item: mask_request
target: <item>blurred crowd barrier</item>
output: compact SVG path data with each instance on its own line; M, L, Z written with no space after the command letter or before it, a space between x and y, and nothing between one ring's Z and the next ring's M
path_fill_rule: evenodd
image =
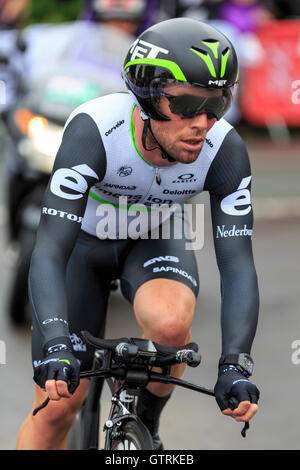
M280 21L271 21L255 32L258 50L253 59L253 63L246 64L243 70L240 99L240 105L241 113L248 122L256 125L272 127L277 126L300 126L300 20L282 20Z

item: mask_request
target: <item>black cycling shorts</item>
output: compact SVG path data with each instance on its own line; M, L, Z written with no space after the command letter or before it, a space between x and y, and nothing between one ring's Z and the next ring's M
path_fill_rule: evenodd
M67 293L69 330L75 356L81 361L81 370L91 369L94 349L86 347L78 335L81 330L86 330L96 336L103 337L104 332L107 307L110 290L110 281L119 279L122 293L127 300L132 303L136 292L141 285L150 280L157 278L164 278L176 280L188 286L197 297L199 289L199 283L197 265L194 252L186 247L189 240L184 233L180 239L170 238L126 240L101 240L81 231L68 263L66 277L66 289ZM42 341L33 319L32 342L32 355L33 361L43 360Z

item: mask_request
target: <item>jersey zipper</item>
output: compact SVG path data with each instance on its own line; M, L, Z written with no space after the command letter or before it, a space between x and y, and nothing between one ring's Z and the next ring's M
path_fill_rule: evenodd
M161 183L161 176L160 176L158 168L156 166L155 171L156 181L159 186Z

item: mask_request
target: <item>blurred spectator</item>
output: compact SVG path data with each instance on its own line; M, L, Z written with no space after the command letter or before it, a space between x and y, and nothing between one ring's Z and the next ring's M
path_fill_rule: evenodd
M143 31L160 21L175 17L183 16L184 12L190 15L196 14L198 19L206 18L208 14L205 9L201 10L199 9L201 5L208 6L212 4L220 3L223 0L148 0L128 2L101 0L85 0L83 12L78 19L94 22L100 21L105 21L105 16L111 16L115 15L114 11L120 10L124 10L126 4L133 8L139 9L140 13L137 19L139 23L128 27L132 33L136 36L140 35ZM106 10L106 15L99 15L98 10ZM117 24L114 20L114 24L122 27L121 23ZM114 4L119 6L114 6ZM125 28L127 27L125 23Z
M136 35L139 27L144 16L148 2L145 0L132 0L129 2L125 0L112 1L108 0L85 0L84 10L80 16L79 20L87 20L93 22L100 22L105 23L131 35Z
M39 80L41 76L45 76L55 70L64 75L64 69L75 69L89 71L91 78L100 73L103 78L102 93L112 92L125 87L121 77L121 66L125 57L135 38L133 33L137 28L146 5L146 0L117 1L109 0L90 0L85 2L83 12L77 11L76 21L50 22L30 25L23 30L23 35L28 45L26 82L33 80ZM71 7L77 4L78 0L71 1L63 0ZM39 2L46 0L35 0Z
M274 18L273 3L259 0L225 0L221 5L218 11L218 15L220 20L226 21L232 24L243 33L253 32L257 28L273 18Z
M218 14L218 7L222 2L224 0L176 0L172 2L164 2L163 8L169 17L178 17L182 16L191 17L198 20L203 21L214 19L216 19Z
M24 18L26 9L32 0L0 0L0 27L12 28L16 28Z
M27 12L27 8L30 4L32 0L0 0L0 81L5 84L5 99L0 102L0 112L1 112L11 106L14 102L16 97L18 86L18 78L22 72L24 65L24 53L26 49L26 45L20 37L18 28L25 17Z

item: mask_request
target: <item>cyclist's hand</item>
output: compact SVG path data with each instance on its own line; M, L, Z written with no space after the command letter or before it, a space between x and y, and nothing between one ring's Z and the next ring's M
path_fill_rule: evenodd
M219 370L218 379L214 389L216 400L223 414L233 417L236 421L243 422L249 421L256 413L258 409L257 403L259 398L260 393L256 386L240 373L236 367L232 365L225 366L221 366ZM230 398L234 398L238 405L233 411L230 407Z
M79 379L80 367L78 362L71 352L67 350L50 353L44 360L34 367L34 380L41 388L46 390L50 399L53 400L60 400L62 397L67 398L71 397L79 384Z

